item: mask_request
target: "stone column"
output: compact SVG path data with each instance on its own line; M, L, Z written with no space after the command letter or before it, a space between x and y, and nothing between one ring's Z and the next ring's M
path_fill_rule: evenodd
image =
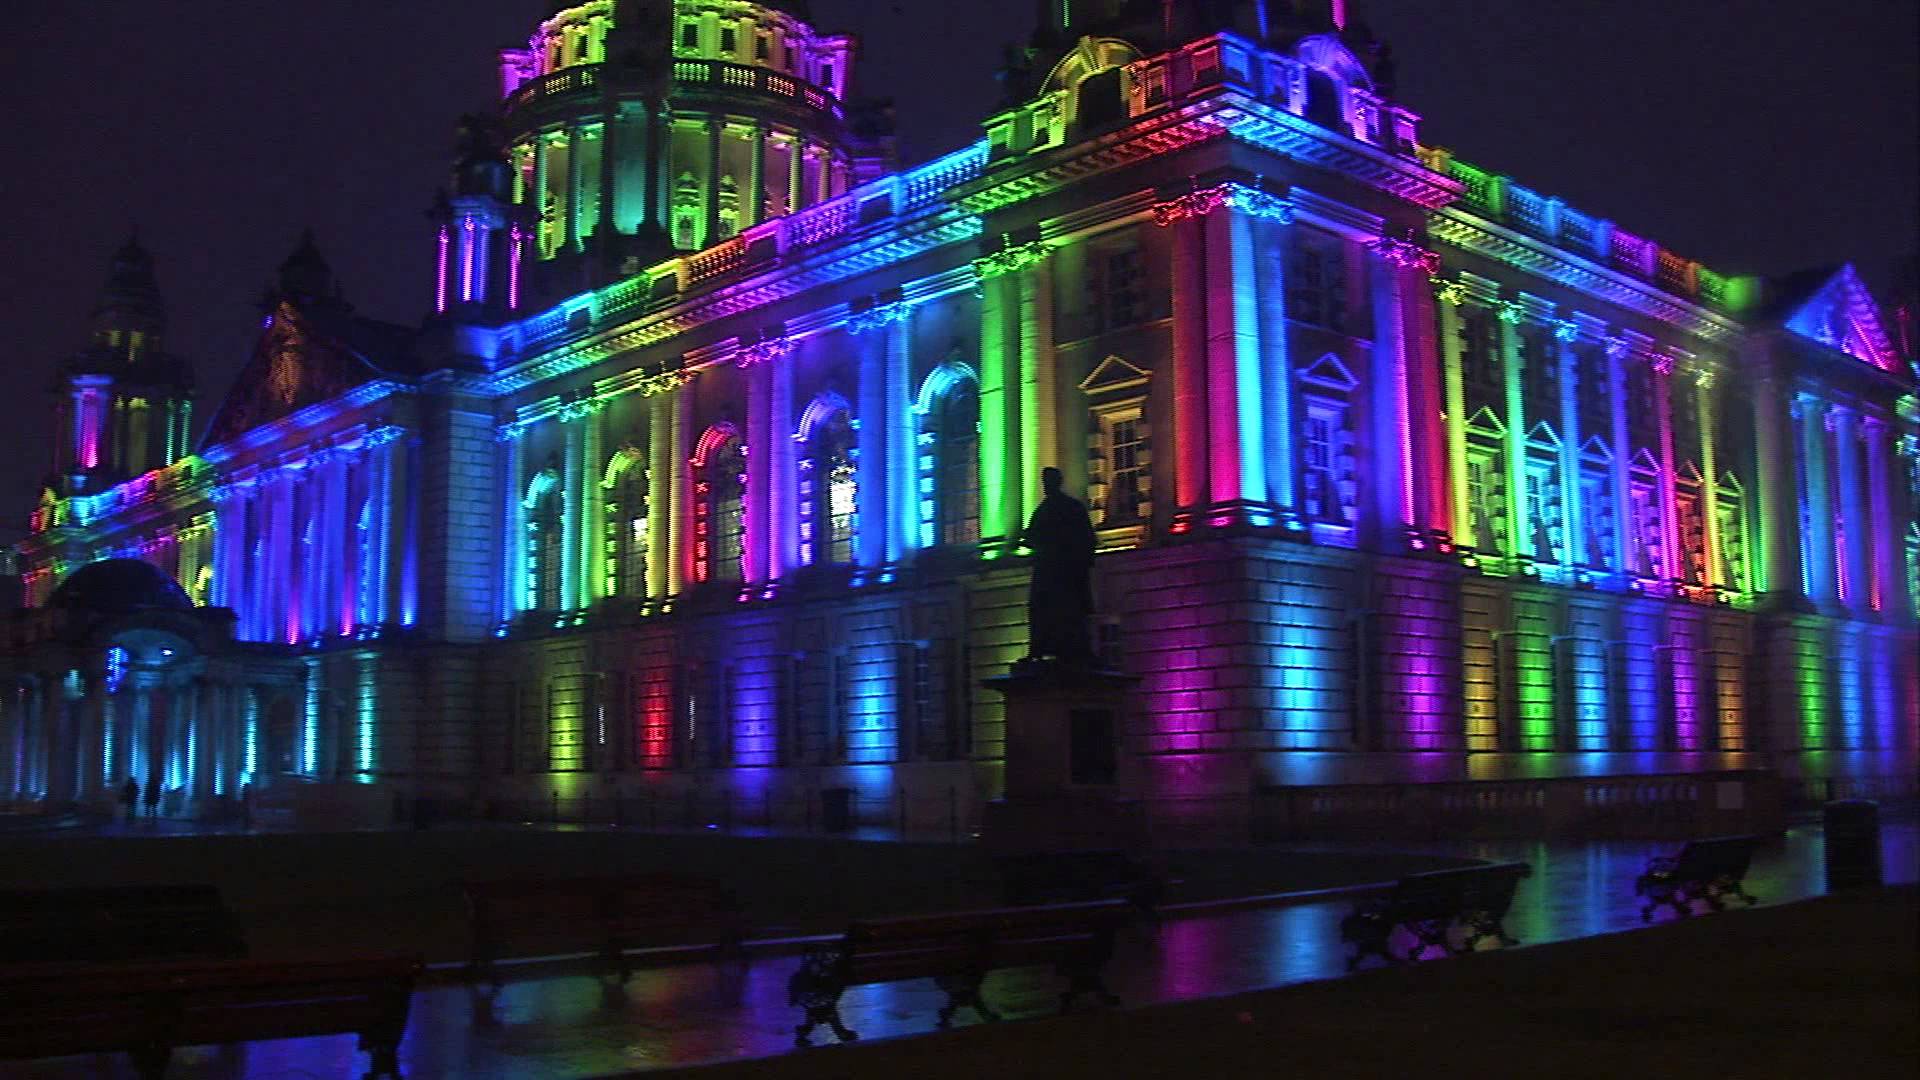
M1010 295L1012 283L1000 272L986 273L982 274L980 373L980 487L983 545L1008 550L1024 525L1020 519L1019 476L1021 466L1017 426L1019 388L1016 380L1018 337L1012 321L1017 317L1017 298ZM977 260L976 268L988 260Z
M615 162L624 142L618 132L620 112L617 102L607 102L602 107L598 218L595 225L595 236L600 242L600 251L611 254L613 237L618 231L616 213L620 191Z
M1423 531L1415 435L1418 385L1413 370L1418 360L1410 353L1406 312L1408 291L1398 250L1377 242L1368 245L1374 337L1370 374L1363 387L1368 406L1365 413L1373 478L1371 511L1363 519L1363 526L1372 525L1380 543L1395 551Z
M1450 496L1449 509L1453 524L1451 532L1453 541L1460 546L1477 546L1482 539L1472 535L1467 477L1465 473L1466 451L1466 424L1463 365L1460 336L1461 324L1459 309L1466 296L1465 288L1455 283L1440 283L1435 290L1440 322L1439 350L1442 362L1446 417L1446 440Z
M1893 510L1896 489L1892 479L1896 472L1888 467L1892 436L1888 425L1879 417L1864 414L1861 420L1862 438L1866 445L1869 497L1871 562L1878 610L1895 621L1908 617L1908 600L1903 571L1902 522Z
M1059 381L1053 341L1054 328L1052 275L1049 259L1035 259L1018 272L1019 322L1019 351L1021 440L1028 458L1020 478L1022 526L1038 505L1041 497L1040 469L1061 466L1059 439Z
M672 456L675 401L686 393L682 388L652 395L647 400L648 424L648 495L649 511L647 529L648 559L648 599L658 602L677 592L678 572L673 526L676 509L672 493L675 464Z
M707 137L704 216L705 224L704 246L711 246L722 239L720 215L721 145L723 122L719 116L709 116L705 122L705 133Z
M689 463L693 437L692 394L683 389L672 394L668 404L671 417L671 461L669 495L671 503L671 543L673 572L670 576L669 593L678 597L695 579L692 566L692 488Z
M1503 423L1506 429L1505 444L1508 478L1506 489L1510 545L1513 553L1536 559L1544 557L1533 549L1533 530L1525 512L1527 477L1525 444L1526 426L1521 380L1522 366L1520 324L1526 313L1523 305L1508 300L1498 306L1497 315L1500 325L1501 359L1505 394Z
M576 422L566 423L563 416L562 439L564 444L561 483L561 578L560 605L565 612L580 608L582 601L580 588L581 566L581 547L580 536L583 525L583 504L585 491L584 426Z
M526 579L526 512L523 502L522 478L524 450L521 441L522 431L516 424L503 425L497 438L504 461L501 471L503 477L502 492L505 531L500 620L504 625L528 607L529 589Z
M606 555L604 549L605 496L601 485L608 458L604 449L604 409L600 402L593 402L577 422L583 458L579 497L580 529L574 540L580 547L579 563L581 570L578 607L588 607L604 596L606 579Z
M1623 337L1613 337L1606 342L1607 372L1613 454L1612 469L1612 487L1615 499L1616 549L1620 554L1618 569L1624 574L1631 575L1634 557L1631 551L1634 515L1631 497L1631 462L1633 451L1627 414L1628 404L1628 367L1633 361L1628 343Z
M1843 569L1842 600L1857 613L1869 610L1871 575L1868 540L1872 525L1869 517L1860 450L1861 434L1858 415L1854 410L1837 406L1829 411L1829 425L1835 449L1834 468L1837 478L1837 502L1844 540L1839 556Z
M552 224L548 217L548 200L551 194L549 168L551 134L538 134L533 141L534 153L532 203L536 237L540 257L544 259L551 256L559 245L555 242Z
M854 409L857 427L856 512L858 521L853 554L853 563L864 569L876 569L886 562L891 521L886 511L890 494L887 481L890 467L887 435L890 422L886 396L887 327L848 323L849 347L857 358L857 388Z
M1723 558L1724 538L1720 535L1718 487L1717 417L1713 392L1717 382L1717 372L1703 366L1692 373L1696 384L1697 421L1701 448L1702 489L1706 575L1706 583L1719 588L1729 585Z
M1666 577L1671 581L1684 580L1683 551L1679 535L1676 482L1677 470L1672 420L1671 378L1674 370L1674 358L1667 354L1655 354L1650 357L1653 373L1661 452L1659 486L1663 546L1666 552L1664 567Z
M761 364L769 369L769 443L765 448L749 445L749 456L765 453L769 472L765 543L768 549L768 576L770 581L778 580L798 565L798 445L794 438L797 417L794 402L794 365L789 354L776 350L778 354ZM758 538L748 537L750 543L763 542Z
M748 449L746 490L747 518L759 526L763 535L748 537L744 578L751 586L762 587L771 579L773 562L771 546L764 523L771 521L773 495L771 466L773 456L770 449L783 433L774 425L773 392L773 363L759 363L749 368L746 375L748 416L745 436Z
M811 206L815 203L805 185L805 161L810 151L810 146L804 138L797 137L792 141L789 164L789 209L792 213Z
M878 504L887 520L882 557L887 566L899 565L918 544L917 439L911 381L914 316L909 307L885 327L884 374L882 381L882 407L876 419L883 424L887 482L884 501Z
M758 225L766 221L765 206L765 151L769 133L768 124L764 120L755 122L750 150L750 176L743 195L748 201L747 213L742 218L749 225Z
M1562 503L1569 561L1572 566L1591 566L1594 561L1593 554L1587 550L1587 538L1584 519L1587 512L1582 490L1581 446L1589 435L1581 429L1578 398L1581 367L1575 345L1579 332L1578 322L1568 319L1554 324L1554 346L1559 367L1561 396L1559 404L1562 450L1560 457L1563 490Z
M1210 498L1207 466L1211 456L1210 413L1207 400L1207 375L1204 253L1201 221L1184 213L1168 225L1173 231L1171 263L1173 303L1172 386L1174 429L1171 440L1156 440L1173 449L1175 489L1172 528L1176 533L1193 530Z
M579 251L581 238L580 231L581 206L584 183L582 150L585 140L583 130L577 124L569 127L565 134L568 149L566 187L564 200L565 226L561 247L570 251Z
M1804 542L1804 570L1809 598L1823 604L1837 601L1833 523L1836 509L1831 497L1826 404L1804 392L1793 400L1793 417L1800 426L1803 509L1801 518L1794 523Z

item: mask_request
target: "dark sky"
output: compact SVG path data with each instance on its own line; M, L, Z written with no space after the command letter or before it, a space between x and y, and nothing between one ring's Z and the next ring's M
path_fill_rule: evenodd
M8 164L0 176L0 436L10 469L0 483L0 536L19 530L49 460L49 376L56 359L78 346L109 255L135 222L156 259L172 322L171 344L197 366L203 424L246 356L258 318L252 303L303 227L311 224L353 302L369 315L412 323L425 311L431 287L425 206L442 179L455 118L489 100L495 48L519 42L554 4L541 0L344 0L271 6L252 0L97 0L82 7L41 2L8 5L9 61L0 74ZM1920 131L1920 6L1909 0L1550 0L1371 0L1367 17L1396 50L1401 100L1424 115L1424 139L1724 271L1775 273L1852 259L1870 271L1916 248ZM970 140L992 98L1000 43L1028 32L1033 0L814 0L817 24L863 37L862 92L896 97L905 158L919 161Z

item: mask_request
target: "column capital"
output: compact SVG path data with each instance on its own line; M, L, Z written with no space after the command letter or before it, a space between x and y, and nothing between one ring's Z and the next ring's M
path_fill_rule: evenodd
M1150 210L1156 226L1167 227L1185 220L1202 218L1219 209L1226 208L1286 224L1294 222L1294 210L1290 202L1252 186L1230 181L1203 188L1198 188L1155 204Z
M1524 318L1526 313L1523 305L1513 301L1504 301L1499 303L1496 309L1496 314L1499 321L1508 325L1518 325Z
M1367 248L1383 261L1401 270L1421 270L1430 276L1437 273L1441 267L1441 256L1436 252L1427 249L1412 240L1383 236L1367 243Z
M1433 288L1436 299L1450 306L1458 307L1464 304L1468 295L1468 291L1465 285L1456 281L1450 281L1436 276L1429 279L1429 283Z
M734 357L736 366L743 369L771 362L791 354L797 347L797 343L785 334L783 330L768 331L758 340L740 347Z
M985 280L1017 272L1045 260L1051 254L1050 249L1045 243L1038 240L1017 244L1012 241L1010 234L1003 233L1001 249L972 260L973 269L980 279Z
M1858 418L1861 435L1863 439L1876 438L1887 429L1886 423L1880 416L1862 412Z
M902 301L895 301L887 303L878 303L849 315L846 325L848 333L858 336L906 320L912 314L912 306Z
M1676 369L1676 359L1672 354L1664 352L1656 352L1649 355L1649 363L1655 373L1663 377L1670 377Z
M1703 393L1710 392L1720 379L1720 372L1713 368L1701 366L1693 369L1691 373L1694 382L1698 390Z
M697 372L691 369L679 368L657 373L641 380L637 386L637 392L644 397L651 397L669 393L696 380Z
M1833 433L1838 433L1841 427L1850 421L1853 415L1851 410L1843 405L1834 404L1828 406L1825 412L1824 419L1826 430Z

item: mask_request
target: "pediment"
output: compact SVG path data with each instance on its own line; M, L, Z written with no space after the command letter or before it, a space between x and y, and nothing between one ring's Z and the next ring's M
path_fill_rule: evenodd
M379 372L344 344L315 331L308 319L290 302L281 301L268 318L251 357L211 423L205 440L208 445L217 445L339 395L379 376Z
M1086 378L1079 383L1079 389L1088 394L1141 386L1148 382L1152 375L1152 370L1138 365L1117 355L1108 355L1096 365Z
M1785 327L1796 334L1842 352L1887 371L1897 371L1899 366L1896 355L1881 320L1878 305L1850 263L1843 266L1784 320Z
M1326 353L1300 373L1300 380L1342 390L1351 390L1358 386L1358 380L1338 357L1332 353Z
M1506 431L1506 426L1493 410L1484 406L1470 416L1466 426L1470 429L1496 435L1504 435Z

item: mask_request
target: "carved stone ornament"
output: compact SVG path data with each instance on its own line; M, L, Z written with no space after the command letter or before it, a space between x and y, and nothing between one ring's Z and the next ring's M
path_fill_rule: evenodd
M651 397L667 393L693 382L697 376L695 371L684 369L675 369L650 376L640 382L637 389L642 396Z
M1676 360L1671 354L1655 353L1649 356L1650 365L1655 373L1661 376L1671 376L1675 370Z
M1233 182L1226 182L1206 188L1200 188L1154 205L1150 211L1156 226L1167 227L1185 220L1203 218L1218 209L1227 208L1260 218L1291 224L1294 220L1294 212L1290 202L1253 187Z
M1421 270L1430 275L1437 273L1441 265L1441 255L1410 241L1383 236L1369 243L1369 249L1390 265L1403 270Z
M879 304L849 316L846 325L847 332L856 335L861 335L907 319L911 313L911 307L902 301L884 304Z
M1553 323L1553 329L1556 339L1562 342L1572 342L1577 340L1580 331L1578 323L1572 319L1563 319Z
M1429 280L1435 291L1436 299L1449 305L1457 307L1463 305L1469 292L1463 283L1451 282L1441 278L1433 277Z
M735 357L736 366L744 369L760 364L770 362L791 354L798 345L786 336L770 336L754 343L741 347Z
M1518 325L1525 316L1525 310L1520 304L1510 301L1499 303L1496 313L1500 321L1509 325Z
M1016 272L1043 261L1051 250L1039 240L1015 245L1008 234L1003 234L1003 249L975 259L972 264L977 276L983 280Z

